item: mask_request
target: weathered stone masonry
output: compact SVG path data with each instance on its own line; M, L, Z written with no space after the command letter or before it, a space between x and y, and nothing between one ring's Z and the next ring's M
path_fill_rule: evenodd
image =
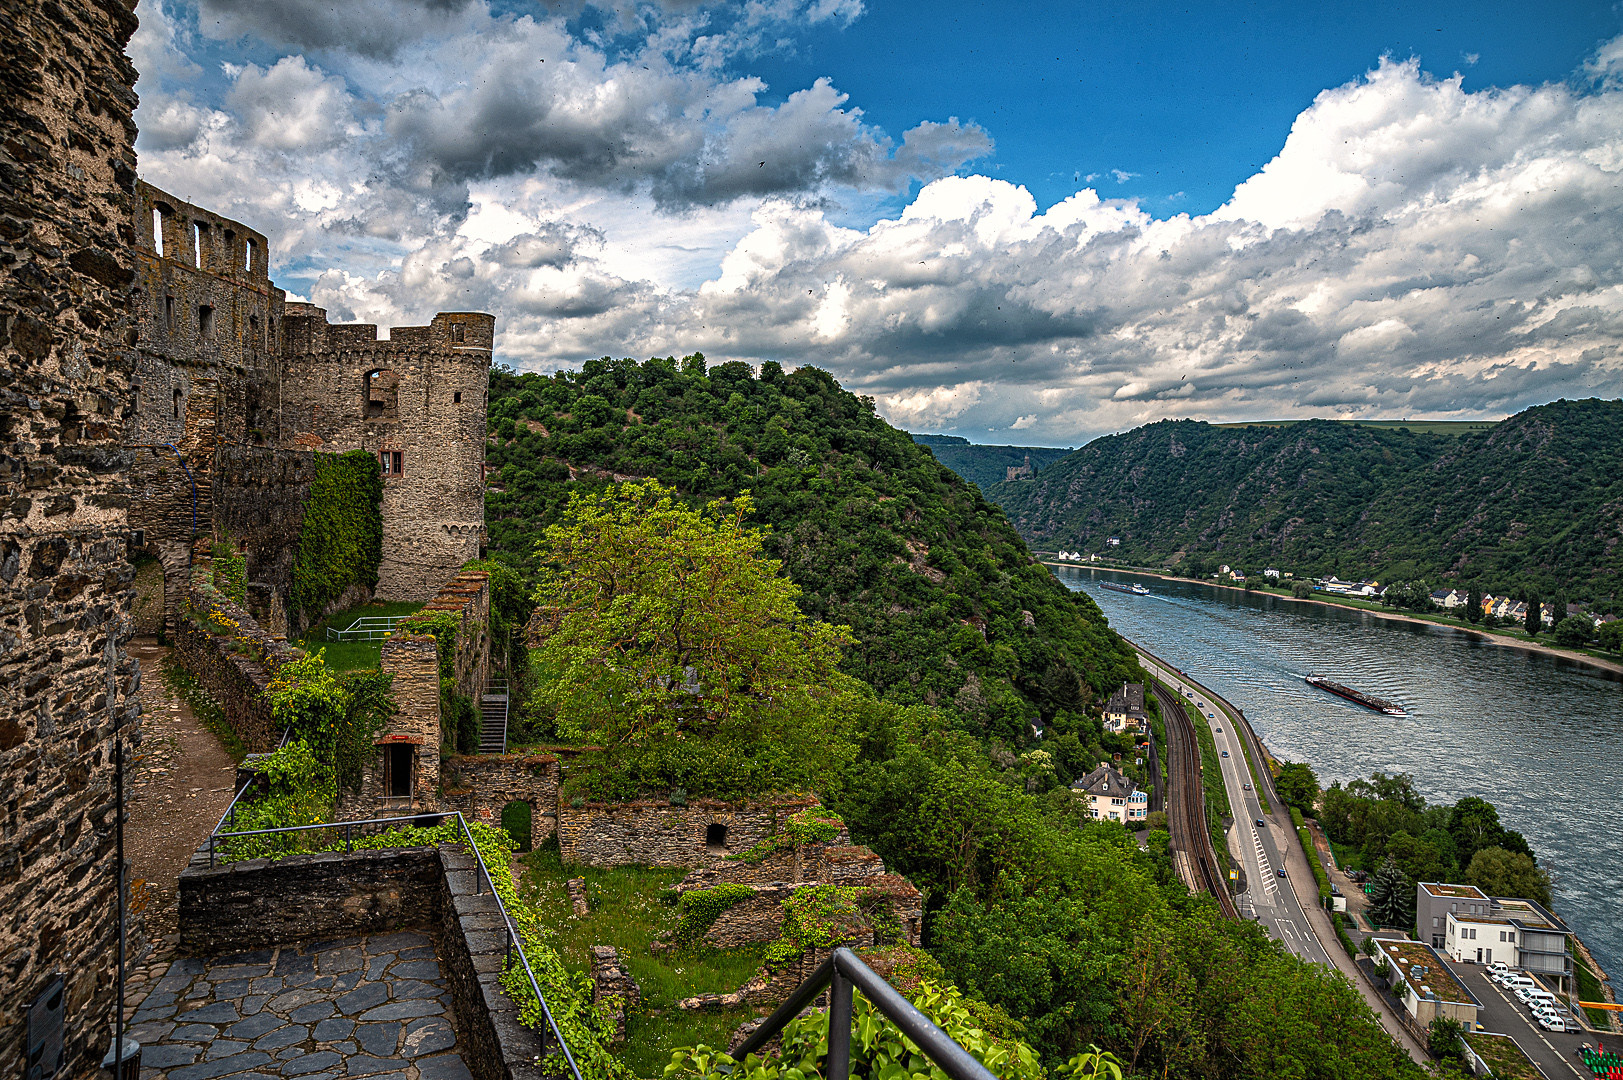
M132 5L116 0L80 0L66 5L0 0L0 274L0 1077L23 1075L24 1009L59 971L66 979L62 1076L89 1074L109 1044L116 929L111 748L116 725L135 741L137 670L123 649L130 625L132 569L127 556L128 454L121 449L129 390L129 214L135 175L133 70L122 51L135 27Z
M721 865L729 854L743 852L777 832L782 822L795 813L818 804L816 799L793 797L778 801L732 803L699 798L683 806L663 800L641 800L619 803L584 803L578 807L560 800L557 809L557 833L563 862L602 867L634 864L690 868ZM713 828L726 830L719 844L707 843Z

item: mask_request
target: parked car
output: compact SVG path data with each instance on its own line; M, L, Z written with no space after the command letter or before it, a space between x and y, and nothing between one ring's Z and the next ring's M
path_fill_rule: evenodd
M1490 978L1497 982L1504 976L1510 973L1511 969L1503 961L1493 961L1488 964L1486 972Z
M1541 1015L1536 1018L1540 1027L1552 1032L1564 1032L1568 1030L1568 1025L1560 1016L1552 1015Z

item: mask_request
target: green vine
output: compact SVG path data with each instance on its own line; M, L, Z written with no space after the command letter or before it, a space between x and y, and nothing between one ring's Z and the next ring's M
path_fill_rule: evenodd
M870 930L888 940L899 939L900 931L887 898L869 888L820 884L798 890L782 904L784 916L780 938L767 947L763 962L769 970L780 971L799 958L807 949L829 948L858 939Z
M370 452L358 450L339 455L316 454L316 474L306 499L293 572L293 605L310 614L321 612L353 584L376 587L382 547L381 497L382 483L377 460Z
M211 553L213 586L219 592L239 605L245 605L247 597L247 561L245 555L239 552L231 541L228 539L212 546Z
M232 832L283 828L321 823L331 811L336 794L329 770L323 767L304 741L296 740L257 760L256 770L266 789L255 798L243 797L227 827ZM236 838L226 842L222 854L227 861L276 856L300 850L307 837L305 833L281 833Z
M739 883L724 883L709 889L693 889L682 893L678 902L680 919L671 939L677 943L686 944L698 942L723 913L757 893L752 886Z
M781 829L744 852L727 857L752 864L761 863L778 852L792 849L809 843L827 843L837 838L844 828L844 822L838 815L820 806L814 806L792 815Z

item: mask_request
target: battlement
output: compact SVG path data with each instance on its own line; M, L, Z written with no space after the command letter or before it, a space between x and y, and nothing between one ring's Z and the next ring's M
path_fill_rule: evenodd
M354 323L329 323L326 309L309 303L291 302L284 305L284 351L289 356L332 356L366 350L389 350L421 349L451 354L464 354L473 363L488 364L493 346L495 320L493 315L476 312L453 312L436 314L428 326L402 326L389 328L387 337L380 337L378 324Z
M140 179L136 180L132 219L135 251L195 271L201 271L259 286L266 291L272 288L268 268L268 242L265 235L244 224L191 204Z

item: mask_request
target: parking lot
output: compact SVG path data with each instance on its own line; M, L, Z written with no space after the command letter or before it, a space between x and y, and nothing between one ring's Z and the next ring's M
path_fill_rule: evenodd
M1585 1032L1553 1033L1538 1027L1526 1008L1513 994L1499 986L1486 976L1486 967L1473 964L1457 964L1449 961L1448 966L1455 976L1481 1003L1477 1021L1484 1030L1510 1035L1552 1080L1593 1080L1576 1055L1579 1048L1586 1041L1594 1044L1596 1036Z

